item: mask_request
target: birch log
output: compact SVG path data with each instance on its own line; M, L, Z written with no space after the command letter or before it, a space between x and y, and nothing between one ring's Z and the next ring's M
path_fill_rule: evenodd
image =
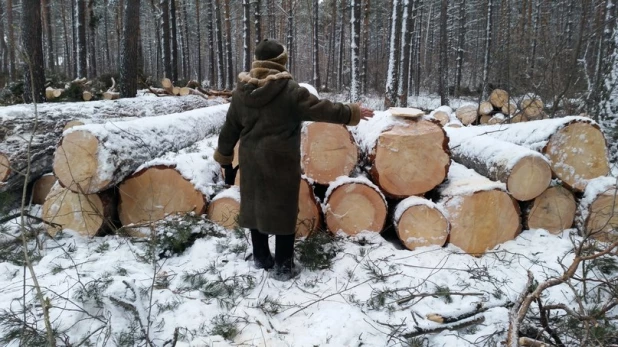
M502 243L514 239L521 230L520 209L517 203L505 190L504 184L492 181L459 164L453 163L449 171L448 179L439 189L440 199L439 203L445 207L451 227L450 234L450 243L460 248L467 253L474 255L480 255Z
M65 133L54 155L54 173L63 186L74 191L89 194L101 191L119 183L143 164L160 156L169 151L177 151L217 132L223 125L229 105L226 104L188 112L124 122L85 125L72 128Z

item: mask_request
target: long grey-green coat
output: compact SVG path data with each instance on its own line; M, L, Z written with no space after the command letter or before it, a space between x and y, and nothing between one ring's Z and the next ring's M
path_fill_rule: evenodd
M215 159L223 165L232 163L234 146L240 139L239 160L242 170L240 187L241 199L239 222L241 227L257 229L264 233L279 235L289 235L294 233L297 221L299 192L301 176L300 155L301 126L303 121L315 121L354 125L360 122L360 108L354 104L346 105L319 99L291 79L291 75L277 64L271 64L267 61L255 61L250 73L241 73L232 100L225 123L220 134Z

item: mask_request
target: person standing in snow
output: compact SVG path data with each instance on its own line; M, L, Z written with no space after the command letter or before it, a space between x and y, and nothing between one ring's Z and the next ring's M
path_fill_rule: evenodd
M354 104L333 103L327 100L320 100L295 82L285 66L288 59L288 53L285 47L276 41L264 39L256 47L251 71L240 73L224 125L219 136L218 145L214 158L223 167L227 184L233 184L236 168L232 168L235 144L240 140L239 158L243 171L240 180L240 190L241 198L239 220L239 226L251 229L254 263L256 267L268 270L274 267L274 278L286 281L297 274L293 262L295 233L297 221L299 192L301 178L300 155L301 125L305 121L327 122L355 126L360 120L372 117L373 111ZM268 235L276 235L275 258L271 255L268 243Z

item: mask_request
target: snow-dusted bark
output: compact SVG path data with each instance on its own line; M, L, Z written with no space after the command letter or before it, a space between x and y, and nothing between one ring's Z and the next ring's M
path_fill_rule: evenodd
M613 0L609 0L607 7L606 23L614 22L613 28L607 28L605 33L608 37L608 49L609 55L605 62L606 66L601 82L601 86L599 96L600 101L598 107L599 119L611 140L609 141L610 147L609 151L610 155L610 160L614 165L618 165L618 30L616 29L615 18L611 17L612 9L616 5Z
M161 18L161 25L163 34L162 47L163 64L165 73L164 77L172 79L172 67L171 54L170 39L169 16L169 0L160 0Z
M439 92L441 99L441 105L449 105L448 94L448 52L447 50L448 46L447 23L448 0L441 0L440 21L440 53L439 76Z
M243 71L249 71L251 67L251 53L250 49L251 45L250 19L250 4L249 0L243 0L243 35Z
M360 0L352 0L350 13L351 13L350 21L351 29L351 58L350 56L352 70L351 75L351 79L350 98L352 102L359 101L360 85L359 56L360 32L360 21L361 5Z
M408 82L409 66L410 43L411 37L411 26L412 20L411 15L413 4L412 5L413 0L403 0L403 6L401 32L401 41L400 56L399 63L400 61L399 74L398 97L397 105L403 107L407 107Z
M215 40L213 26L214 17L213 14L213 0L208 0L207 11L207 27L209 47L209 77L210 85L213 86L215 82Z
M319 4L319 0L314 0L313 5L313 54L312 60L313 62L313 85L320 90L321 86L320 82L319 59L319 37L318 33L319 29L319 20L318 16L319 12L318 10Z
M261 31L261 0L254 0L253 2L255 6L254 9L254 16L255 36L255 40L256 44L260 42L262 38Z
M232 56L232 35L231 28L230 15L229 0L224 0L225 26L226 38L225 42L226 48L226 69L227 67L226 76L226 82L225 84L226 88L230 90L233 89L234 83L234 68Z
M456 66L456 75L455 92L455 96L459 96L459 90L461 87L462 74L463 58L465 39L466 27L466 0L460 0L459 7L459 34L457 51Z
M188 112L121 122L111 122L103 124L89 124L72 128L64 132L63 137L54 155L54 172L63 186L74 191L89 194L102 191L119 183L141 165L170 151L178 151L218 132L223 125L230 104L225 104Z
M77 78L87 77L87 66L86 33L86 28L85 21L86 15L86 0L76 0L75 4L76 24L76 34L77 32L76 41L77 65Z
M392 5L391 28L390 33L389 56L389 61L387 75L384 106L387 108L395 104L397 91L396 84L398 60L397 49L397 25L399 13L398 14L399 0L393 0Z
M221 19L220 0L214 0L214 10L213 8L215 19L215 34L217 46L217 62L216 66L217 80L217 84L216 84L219 89L223 89L224 85L223 67L224 63L223 44L223 37L222 32Z
M486 99L488 94L488 85L491 47L492 27L492 0L487 0L486 30L485 41L484 61L483 68L483 84L482 99Z

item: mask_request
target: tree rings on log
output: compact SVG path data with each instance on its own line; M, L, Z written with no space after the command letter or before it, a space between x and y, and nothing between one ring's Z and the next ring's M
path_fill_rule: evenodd
M520 201L527 201L533 199L538 196L549 186L551 179L551 169L547 161L537 156L532 155L530 156L522 156L512 168L506 180L507 189L513 197Z
M399 238L407 249L414 250L415 248L432 245L443 246L447 240L450 228L449 222L439 207L429 200L419 197L409 197L398 204L394 214L393 220L396 231Z
M450 117L446 112L442 111L436 111L433 113L433 117L439 121L442 126L444 126L448 124L450 120Z
M526 223L528 229L544 229L553 234L558 234L567 229L573 226L576 210L576 204L574 196L569 190L559 185L549 188L535 199L532 203L527 214Z
M116 194L112 189L96 194L92 194L86 195L73 192L56 184L49 193L42 207L42 217L44 221L60 225L60 229L51 225L47 225L47 229L50 235L54 236L58 231L67 229L75 231L84 236L92 237L101 233L112 229L117 216Z
M478 108L478 114L481 116L491 116L494 111L494 107L493 106L490 102L486 101L482 101L484 102L481 102Z
M424 120L410 122L406 125L396 125L391 129L381 133L373 150L371 174L374 182L380 187L385 194L394 197L405 197L422 194L431 190L440 184L446 176L450 162L450 154L448 148L448 140L442 127L432 121Z
M414 108L408 108L390 107L387 111L391 113L392 116L399 117L416 119L425 115L425 112L421 110Z
M101 181L98 176L99 169L99 163L97 154L99 146L99 142L98 138L89 132L80 130L71 133L63 137L62 141L55 151L53 167L54 173L62 185L73 191L85 193L89 194L97 192L108 185L110 182L106 180Z
M541 118L543 110L544 105L540 97L532 95L533 96L527 96L522 100L520 104L520 108L522 112L527 118L532 119L536 119Z
M618 240L618 189L616 185L616 178L612 177L600 177L590 182L579 205L579 209L580 229L584 236L590 236L602 242L614 242Z
M127 225L160 220L171 214L193 212L200 215L205 212L207 201L206 197L175 169L163 166L153 166L136 173L124 180L119 186L119 217L122 225Z
M358 147L350 133L345 126L341 125L317 122L306 124L303 130L301 141L301 166L304 174L309 178L320 184L327 184L333 181L340 176L346 176L350 175L356 166L358 161Z
M444 185L440 187L441 203L445 208L451 227L449 239L452 244L460 248L467 253L474 255L480 255L500 244L515 238L521 230L520 208L516 201L507 193L503 191L503 184L491 181L475 172L459 164L453 164L450 169L448 179Z
M583 191L587 184L588 180L607 175L609 172L609 165L606 152L607 150L605 138L598 126L584 122L575 122L564 127L555 133L550 137L544 152L550 161L554 175L561 180L569 187L578 191Z
M498 109L502 109L502 107L509 104L509 94L505 90L499 89L494 89L490 95L489 97L489 101L494 107Z
M9 176L11 172L10 167L10 163L9 158L5 155L1 153L0 154L0 182L3 182L8 179Z
M381 232L385 224L387 213L387 206L384 198L377 189L369 182L362 179L349 179L349 181L341 184L335 183L330 187L325 200L325 215L326 225L329 230L334 233L341 231L349 235L355 235L364 231Z
M44 175L39 178L35 182L32 189L32 196L31 200L33 204L38 204L40 205L44 203L47 196L57 181L56 177L51 174L47 174L49 175Z
M227 229L231 230L238 227L238 218L240 211L240 192L239 187L233 186L216 195L209 204L207 211L207 217L215 223Z
M308 236L321 226L322 222L322 218L320 209L311 185L306 179L301 179L299 198L299 209L297 226L296 231L296 237L303 237Z
M478 106L476 105L466 105L459 107L456 111L456 117L460 120L463 125L469 125L473 123L477 120L478 116Z

